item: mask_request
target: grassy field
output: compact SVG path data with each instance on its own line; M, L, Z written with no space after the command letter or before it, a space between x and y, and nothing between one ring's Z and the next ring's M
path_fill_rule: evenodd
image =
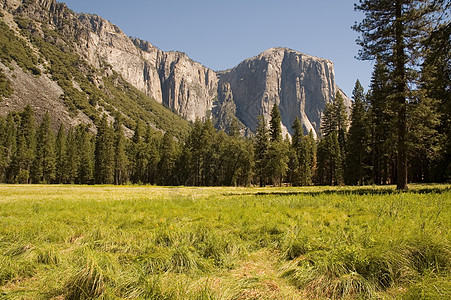
M44 186L0 185L0 299L294 299L369 299L451 299L451 185L412 186L408 193L397 193L393 187L338 188L326 187L292 188L207 188L120 186Z

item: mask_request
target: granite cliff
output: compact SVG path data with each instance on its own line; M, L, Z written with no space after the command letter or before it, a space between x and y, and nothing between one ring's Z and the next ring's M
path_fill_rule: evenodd
M219 81L220 91L229 95L236 107L236 117L254 132L257 126L257 116L262 115L269 121L272 107L276 102L280 110L284 132L292 132L291 127L296 117L300 119L306 133L312 130L316 135L319 131L321 115L326 103L333 101L337 92L342 93L335 83L334 67L331 61L308 55L286 48L271 48L257 56L246 60L233 69L219 73ZM343 94L347 105L350 106L350 100Z
M225 129L234 117L239 120L246 132L255 131L258 115L263 115L269 121L269 114L275 102L279 105L285 134L289 133L294 119L299 116L306 133L311 130L316 134L319 130L321 115L326 103L333 101L338 88L335 83L334 67L331 61L307 55L285 48L272 48L255 57L246 60L231 70L216 72L189 58L186 54L179 52L164 52L146 41L128 37L114 24L96 15L74 13L63 4L52 0L0 0L0 9L4 12L2 19L12 28L16 27L17 19L28 19L34 22L41 22L39 26L29 26L28 30L33 34L38 34L48 39L48 32L43 29L48 27L56 33L57 38L50 39L56 45L63 43L91 67L98 71L95 76L90 76L92 83L99 88L104 87L106 78L116 73L127 83L190 122L196 119L214 118L217 128ZM64 91L54 84L55 95L50 97L55 103ZM350 105L349 99L345 97L346 103ZM15 76L8 76L13 82ZM26 93L22 93L20 97L26 97ZM17 82L12 85L21 85Z

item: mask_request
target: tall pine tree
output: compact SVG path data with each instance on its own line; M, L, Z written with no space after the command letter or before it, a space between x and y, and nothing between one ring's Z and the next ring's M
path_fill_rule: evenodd
M125 183L127 179L127 168L128 164L126 152L126 141L123 130L122 125L122 121L120 115L115 118L114 127L114 183L117 185L121 185Z
M59 127L57 135L55 144L56 170L56 183L65 183L67 175L66 176L67 153L67 138L63 123Z
M255 174L258 180L261 187L266 185L268 177L268 170L267 163L268 165L267 154L269 146L269 140L268 131L264 117L265 116L258 116L258 124L256 134L254 140Z
M96 138L95 157L95 182L102 184L110 184L114 183L114 138L113 131L108 123L106 114L104 114L101 119L97 129L98 130Z
M370 124L371 120L368 111L369 107L366 101L364 90L359 80L357 80L353 92L353 100L351 111L351 123L348 136L347 162L345 171L346 175L346 183L355 185L356 184L362 185L369 179L371 167L370 152L371 143Z
M51 122L49 113L47 112L44 117L37 131L36 138L36 153L35 158L33 163L32 178L34 183L52 183L55 179L56 164L55 149L55 139L53 131L50 126L51 126Z
M34 160L36 147L36 127L34 111L28 104L20 114L20 120L16 137L16 149L12 164L12 171L14 179L14 182L23 183L29 183L30 179L31 166Z
M397 189L408 189L407 164L407 158L409 149L407 127L408 103L410 82L415 79L418 61L421 56L420 50L421 41L428 33L435 19L429 17L430 13L441 8L441 1L429 0L396 0L392 1L380 0L361 0L354 8L365 13L365 17L361 23L354 26L355 30L362 34L357 43L362 47L359 53L361 59L372 60L377 58L388 66L393 80L394 96L387 99L396 110L397 150Z

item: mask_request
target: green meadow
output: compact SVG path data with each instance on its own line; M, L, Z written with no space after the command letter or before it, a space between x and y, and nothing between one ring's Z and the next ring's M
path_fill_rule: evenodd
M394 187L221 188L130 186L0 185L0 299L451 299L451 185L411 185L409 192L397 192Z

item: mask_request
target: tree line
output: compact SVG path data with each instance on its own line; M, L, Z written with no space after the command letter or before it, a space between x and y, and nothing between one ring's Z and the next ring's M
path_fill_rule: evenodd
M51 128L50 114L46 113L38 125L32 108L28 105L20 112L10 112L5 119L0 116L0 182L7 183L104 184L143 184L205 186L291 185L295 186L322 185L338 185L391 184L396 182L396 151L393 146L394 132L390 113L385 104L381 107L380 76L385 74L380 65L376 65L372 83L372 91L366 94L358 80L353 92L353 103L349 113L341 94L337 93L335 101L326 105L322 119L321 136L316 140L312 131L305 135L301 121L297 117L292 125L293 133L291 137L282 137L281 118L277 103L273 107L269 124L261 115L254 137L248 138L241 135L238 122L233 121L226 132L216 130L211 120L195 121L187 138L183 141L175 139L170 133L160 134L149 125L138 122L131 138L126 138L120 117L116 117L111 124L105 114L97 125L97 133L93 134L88 126L82 125L67 129L61 124L56 134ZM446 147L435 148L437 153L431 153L422 139L421 144L412 148L409 172L411 181L417 182L442 181L449 179L450 173L443 169L444 165L451 166L450 159L445 157ZM428 128L428 142L440 144L440 134L438 128ZM423 128L431 120L424 119L415 125Z

